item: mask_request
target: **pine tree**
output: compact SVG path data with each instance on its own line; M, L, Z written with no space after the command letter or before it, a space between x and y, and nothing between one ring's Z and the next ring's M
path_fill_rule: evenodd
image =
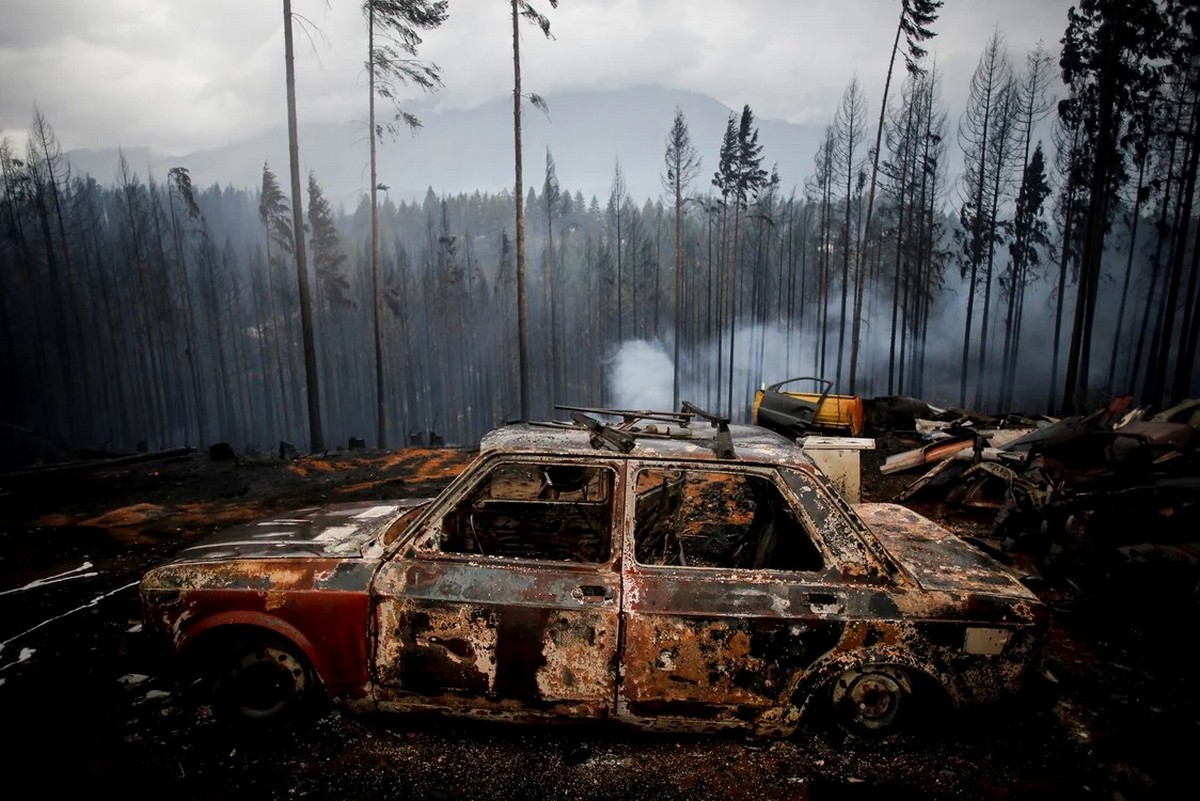
M548 147L547 148L542 200L546 215L547 231L545 251L546 263L546 291L545 304L549 312L549 344L548 353L550 361L549 387L551 400L556 401L561 386L559 361L558 284L558 268L555 261L554 222L561 209L564 199L558 180L555 163ZM569 202L569 194L564 198Z
M379 448L387 448L386 403L384 388L384 355L378 202L377 145L386 131L395 137L398 122L415 132L421 124L418 118L401 109L399 93L403 87L412 85L426 91L433 91L441 86L440 68L435 64L417 59L417 48L422 42L419 31L437 29L447 18L447 0L363 0L362 11L368 22L368 58L365 65L368 75L370 161L371 240L371 265L375 351L376 425ZM396 114L392 122L380 125L376 121L376 97L394 104Z
M927 52L920 44L937 35L931 27L936 21L943 0L901 0L901 11L889 59L889 64L885 80L872 158L872 167L865 216L861 238L857 251L856 273L861 275L863 254L870 237L882 145L882 139L895 58L900 49L900 36L904 34L907 48L903 54L908 73L915 76L923 72L920 62ZM849 392L854 393L860 343L860 319L856 308L851 354Z
M680 405L680 357L683 332L684 298L682 223L685 192L693 180L698 176L701 166L701 159L692 142L682 109L676 107L672 126L666 137L664 160L666 171L663 176L663 186L673 199L674 207L675 266L674 279L674 340L672 408L677 409Z
M964 172L961 190L963 198L959 213L960 272L968 282L960 379L960 405L965 406L976 299L982 283L985 297L985 309L990 298L991 271L1000 229L996 216L1002 193L1008 188L1012 163L1012 140L1015 106L1013 99L1011 68L1001 35L997 30L989 40L973 74L966 108L960 121L958 135L964 158Z
M843 202L841 296L837 358L835 381L841 380L845 352L846 327L848 320L848 302L854 277L856 288L859 276L851 274L851 264L859 264L854 252L858 237L854 223L855 199L861 192L866 177L863 167L861 150L864 133L865 101L860 82L855 75L846 87L834 123L836 171L839 188L844 188ZM848 391L855 392L852 382Z
M1083 157L1076 168L1086 171L1086 184L1081 174L1079 183L1087 188L1080 260L1080 274L1062 405L1069 412L1081 411L1087 403L1094 323L1104 248L1118 190L1127 178L1122 132L1135 107L1152 97L1161 82L1162 68L1159 62L1165 54L1168 29L1163 12L1155 0L1081 0L1079 7L1070 9L1060 62L1064 82L1070 87L1070 96L1059 105L1060 115L1070 129L1083 131Z
M721 192L726 215L732 210L733 218L733 241L729 264L728 294L730 335L728 353L727 416L733 418L732 396L734 369L735 336L741 280L740 273L741 260L740 223L742 213L768 183L768 174L762 167L762 148L758 141L758 131L749 105L745 105L735 128L734 115L730 115L719 158L719 168L712 181Z
M350 284L346 276L342 273L341 268L347 257L342 251L338 232L334 222L331 208L315 175L310 171L308 178L309 207L308 212L310 239L312 246L314 268L320 292L331 307L352 307L356 304L350 294Z
M1026 289L1036 276L1033 272L1040 264L1041 256L1050 246L1048 224L1042 217L1043 206L1051 191L1047 181L1042 147L1039 141L1026 167L1017 197L1012 226L1012 239L1009 246L1010 264L1006 273L1001 279L1001 289L1008 295L1008 306L1005 322L1005 336L1000 401L1000 408L1010 408L1015 387Z

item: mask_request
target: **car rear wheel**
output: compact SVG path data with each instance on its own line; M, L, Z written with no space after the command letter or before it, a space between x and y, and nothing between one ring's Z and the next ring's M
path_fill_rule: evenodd
M863 665L846 670L832 683L830 701L838 720L842 726L856 734L880 735L893 733L899 729L911 711L913 700L912 683L907 673L900 667L893 665Z
M229 651L217 674L214 690L214 705L216 713L229 722L260 727L280 725L295 719L310 706L316 692L316 682L312 671L303 655L291 644L277 638L255 637L240 641Z

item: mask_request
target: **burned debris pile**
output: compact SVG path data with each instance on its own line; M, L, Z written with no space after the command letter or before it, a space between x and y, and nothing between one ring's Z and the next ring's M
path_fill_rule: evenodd
M1124 395L1091 415L1062 418L997 417L932 409L929 417L912 416L912 429L925 445L890 455L879 469L885 474L924 469L895 499L899 502L938 502L994 514L991 547L1015 555L1046 578L1064 580L1084 598L1100 590L1112 578L1152 587L1156 593L1180 592L1195 601L1200 569L1200 399L1193 399L1153 415Z

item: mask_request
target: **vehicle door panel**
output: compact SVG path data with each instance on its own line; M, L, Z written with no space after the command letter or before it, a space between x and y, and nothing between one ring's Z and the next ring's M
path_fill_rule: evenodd
M663 726L673 718L685 718L690 729L700 717L712 728L753 723L778 712L799 675L837 644L845 627L846 595L838 586L823 581L827 573L698 566L671 564L642 564L632 558L625 560L622 606L622 680L618 692L618 716ZM625 543L626 554L659 552L661 521L643 520L651 506L664 504L653 497L668 488L642 487L642 504L631 498L632 524ZM675 504L676 526L695 527L695 509ZM651 550L633 540L634 528L641 525L653 535L656 544ZM637 465L626 479L629 486L638 487ZM723 504L711 495L704 500L710 509ZM675 535L669 539L677 544L688 537ZM668 555L682 544L661 549Z
M620 575L615 565L620 542L612 542L612 500L603 526L583 504L538 503L524 516L515 501L477 498L446 503L440 514L431 514L426 541L447 542L456 536L437 528L458 526L460 547L479 548L477 553L446 553L412 548L382 567L373 585L374 669L379 697L407 705L518 716L522 714L610 715L615 701L620 592ZM602 563L552 559L573 536L582 550L574 557L587 560L603 538ZM511 538L536 537L543 552L526 554ZM512 555L500 556L493 549L503 540Z
M614 572L573 565L482 565L454 558L389 563L375 581L379 594L375 608L377 674L380 685L423 696L458 696L461 702L446 699L454 707L505 701L540 709L562 703L608 710L614 697L617 636L618 575Z
M619 689L618 712L636 718L672 717L711 717L716 725L750 722L784 702L792 680L837 643L844 628L844 598L826 588L783 582L753 584L746 574L707 575L709 570L686 572L670 568L633 569L628 572L623 617L622 685Z

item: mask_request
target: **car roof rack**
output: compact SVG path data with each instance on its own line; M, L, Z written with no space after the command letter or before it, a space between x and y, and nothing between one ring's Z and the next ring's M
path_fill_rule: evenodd
M706 420L717 429L717 435L714 441L714 451L719 458L731 459L735 457L731 434L729 428L730 422L729 418L711 414L688 401L683 401L681 409L686 412Z
M679 412L619 409L557 405L556 409L571 413L572 422L558 422L547 424L556 427L566 426L588 430L592 448L610 447L622 453L632 452L638 438L669 439L690 439L691 423L696 417L705 420L718 430L713 440L701 440L697 444L707 444L720 459L735 459L728 419L712 414L685 400ZM669 431L659 431L653 423L676 423L686 435ZM605 423L590 415L621 417L620 423ZM638 428L637 423L650 422L647 428Z

